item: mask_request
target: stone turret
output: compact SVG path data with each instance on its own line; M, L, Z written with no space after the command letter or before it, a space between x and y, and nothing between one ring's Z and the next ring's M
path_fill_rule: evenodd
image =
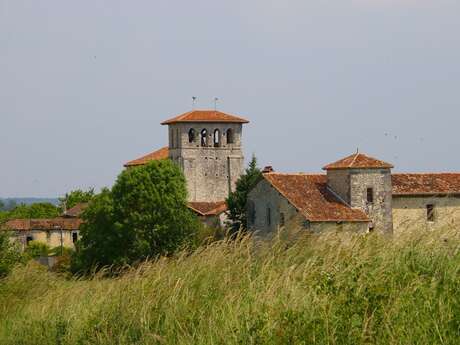
M371 221L369 226L370 230L375 230L387 233L393 233L392 210L392 180L391 173L392 165L360 153L357 153L333 163L326 165L323 169L327 171L327 185L330 190L352 208L358 208L367 213Z
M161 123L169 127L169 157L181 167L187 180L188 193L190 202L216 202L225 200L233 189L244 168L244 158L242 146L242 128L244 124L249 122L243 118L213 110L194 110Z

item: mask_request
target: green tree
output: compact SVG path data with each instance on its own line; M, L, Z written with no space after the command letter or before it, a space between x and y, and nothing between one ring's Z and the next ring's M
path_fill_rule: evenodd
M24 204L20 205L8 212L8 219L32 219L53 218L59 216L60 212L59 208L50 203L33 203L35 204L27 205Z
M7 231L0 231L0 278L6 276L17 263L21 262L22 258L20 251L17 245L11 242L9 234Z
M249 193L255 186L258 183L262 176L261 170L257 167L257 160L254 154L251 160L243 175L237 180L235 191L231 193L227 199L229 223L232 232L245 231L247 228L247 198Z
M0 212L0 223L5 222L12 219L33 219L54 218L60 216L60 209L52 204L50 203L37 203L29 205L22 204L9 211L4 211Z
M187 198L186 181L178 166L169 160L162 160L153 162L145 166L126 170L121 173L111 191L106 189L93 199L83 214L84 223L81 228L82 237L77 246L77 251L74 259L73 270L86 270L96 266L133 264L139 261L158 256L170 254L182 246L190 243L194 240L200 224L198 220L187 207L186 196Z
M64 197L59 199L60 203L60 207L63 211L64 207L64 206L68 209L72 208L73 207L79 203L88 203L95 196L94 189L92 188L86 191L80 189L74 190L66 194Z

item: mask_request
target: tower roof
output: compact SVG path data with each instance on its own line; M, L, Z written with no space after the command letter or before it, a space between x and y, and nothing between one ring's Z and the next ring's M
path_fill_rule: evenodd
M385 168L389 169L393 168L393 165L366 155L361 153L355 153L333 163L331 163L323 167L323 170L351 169L355 168L356 169L372 169Z
M160 124L164 125L168 125L178 123L201 122L227 123L249 123L249 121L243 118L233 115L214 110L194 110L180 115L173 118L165 121Z

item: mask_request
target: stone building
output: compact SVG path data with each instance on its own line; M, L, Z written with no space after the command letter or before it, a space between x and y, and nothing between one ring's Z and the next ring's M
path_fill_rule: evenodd
M8 221L1 230L12 232L12 240L20 244L22 251L26 248L29 242L36 241L46 244L51 248L63 246L64 247L73 248L79 237L79 229L82 222L80 215L88 204L78 204L70 209L61 216L56 218L48 219L16 219Z
M460 226L460 173L422 174L391 174L392 165L360 153L357 153L323 167L325 174L288 174L276 173L271 169L264 170L263 178L250 193L248 199L248 219L250 228L263 234L272 233L282 228L303 229L312 231L337 230L351 230L359 232L376 231L384 233L399 233L413 229L433 229L445 226Z
M225 200L233 189L244 168L244 161L242 135L243 125L250 122L243 118L214 110L194 110L162 122L162 125L168 126L169 145L142 157L126 163L125 167L130 168L146 164L152 160L163 159L171 159L181 167L187 182L189 207L206 223L214 226L221 225L224 219L224 212L227 210Z

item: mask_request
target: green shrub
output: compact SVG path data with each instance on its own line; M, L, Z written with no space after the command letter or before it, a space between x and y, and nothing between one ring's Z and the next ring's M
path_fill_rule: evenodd
M13 267L18 263L22 261L22 256L18 247L16 244L11 242L10 239L9 233L5 231L0 231L0 279L4 277L9 274Z
M25 255L30 258L37 258L46 256L50 255L50 248L47 244L37 241L30 241L27 246L24 252Z

